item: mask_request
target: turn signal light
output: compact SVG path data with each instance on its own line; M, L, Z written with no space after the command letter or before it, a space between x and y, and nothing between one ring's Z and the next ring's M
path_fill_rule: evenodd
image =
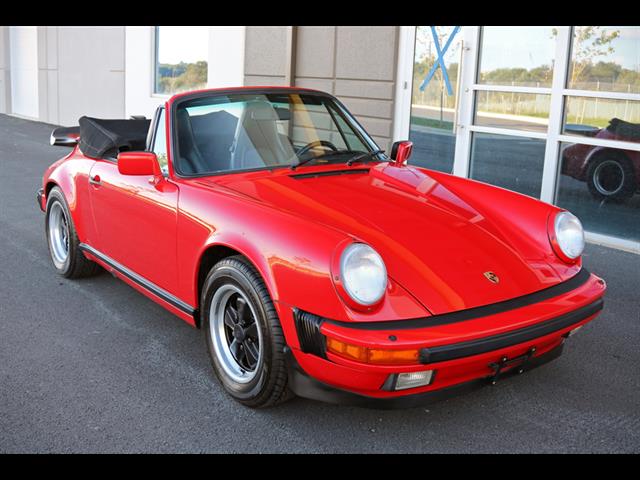
M419 353L418 349L408 350L393 350L373 349L362 346L349 344L331 337L327 337L326 346L328 351L348 359L370 364L392 365L405 364L414 364L418 363Z

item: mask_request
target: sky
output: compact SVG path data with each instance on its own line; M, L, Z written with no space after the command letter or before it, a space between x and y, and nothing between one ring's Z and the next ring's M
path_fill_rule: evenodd
M159 38L158 53L160 63L176 64L182 61L190 63L200 60L208 60L209 31L209 27L193 26L161 26L159 29Z
M555 41L552 35L552 27L483 27L483 55L481 61L481 67L483 71L489 71L498 68L505 68L520 67L528 69L542 65L550 65L555 54ZM612 45L616 50L609 58L600 57L595 60L614 61L629 69L640 71L640 26L636 27L600 27L607 30L618 28L621 32L621 36L613 41ZM424 55L427 49L425 44L432 43L432 35L429 27L419 27L418 36L425 40L416 42L416 53L419 59ZM459 61L459 49L453 48L460 40L462 36L459 32L445 57L447 63ZM444 34L444 38L441 42L441 48L452 33L453 26L437 27L438 32Z

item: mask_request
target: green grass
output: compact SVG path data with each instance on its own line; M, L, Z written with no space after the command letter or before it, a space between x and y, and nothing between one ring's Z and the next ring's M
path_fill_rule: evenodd
M418 125L428 127L452 131L453 127L453 122L445 121L440 122L439 120L428 118L419 117L411 116L410 122L414 125Z

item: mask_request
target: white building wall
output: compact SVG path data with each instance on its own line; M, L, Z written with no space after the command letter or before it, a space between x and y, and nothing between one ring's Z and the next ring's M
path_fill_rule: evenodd
M38 88L38 31L36 26L11 26L10 31L10 60L11 82L11 93L12 113L34 119L39 119Z
M241 86L244 85L245 26L220 26L218 27L211 27L210 34L208 73L208 86L213 88Z
M154 35L152 26L127 26L125 37L125 115L144 115L151 118L157 106L163 102L165 97L153 94L153 66L154 46L153 41Z
M34 27L9 27L9 35L0 31L0 111L19 115L49 123L68 126L77 124L79 116L85 115L107 118L122 118L124 114L124 27L112 26L100 27L54 26ZM3 79L10 84L10 88L3 84Z
M77 124L78 118L83 115L107 118L125 118L130 115L143 115L151 117L156 107L165 101L169 96L153 94L154 28L150 26L36 26L30 27L0 27L0 113L11 113L50 123L68 126ZM245 26L211 26L209 35L208 74L208 86L212 88L244 85Z
M156 108L168 99L168 95L153 94L154 54L154 26L134 26L126 28L126 45L125 68L126 72L125 87L125 112L127 116L134 115L144 115L150 118L153 114ZM245 26L211 26L209 34L208 70L208 78L207 87L214 88L233 86L240 86L244 84L244 48Z
M94 27L57 27L58 73L59 123L63 125L76 125L79 117L85 115L106 118L122 118L125 112L125 27L121 26Z
M10 93L10 54L9 50L10 40L10 31L8 26L0 26L0 113L9 113L11 104Z

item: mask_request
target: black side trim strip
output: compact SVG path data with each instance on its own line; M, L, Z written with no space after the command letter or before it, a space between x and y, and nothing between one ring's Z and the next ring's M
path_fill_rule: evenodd
M480 354L532 340L549 334L577 323L600 311L603 307L604 300L601 298L592 303L548 321L502 334L471 341L447 345L424 348L420 350L420 362L424 364L440 362Z
M414 319L370 322L347 322L327 319L327 322L347 328L367 330L398 330L430 327L475 319L496 314L541 302L566 293L579 287L587 282L591 273L583 267L580 272L570 279L566 281L539 291L511 299L483 306L466 309L449 313Z
M370 169L364 168L360 168L361 169L339 170L322 171L318 172L299 174L293 174L289 176L292 178L301 179L305 178L309 178L329 176L333 176L349 174L368 173Z
M190 315L195 315L195 309L168 292L161 288L107 256L87 244L81 243L79 246L81 250L86 251L99 259L129 279L133 281L158 297L180 310Z

